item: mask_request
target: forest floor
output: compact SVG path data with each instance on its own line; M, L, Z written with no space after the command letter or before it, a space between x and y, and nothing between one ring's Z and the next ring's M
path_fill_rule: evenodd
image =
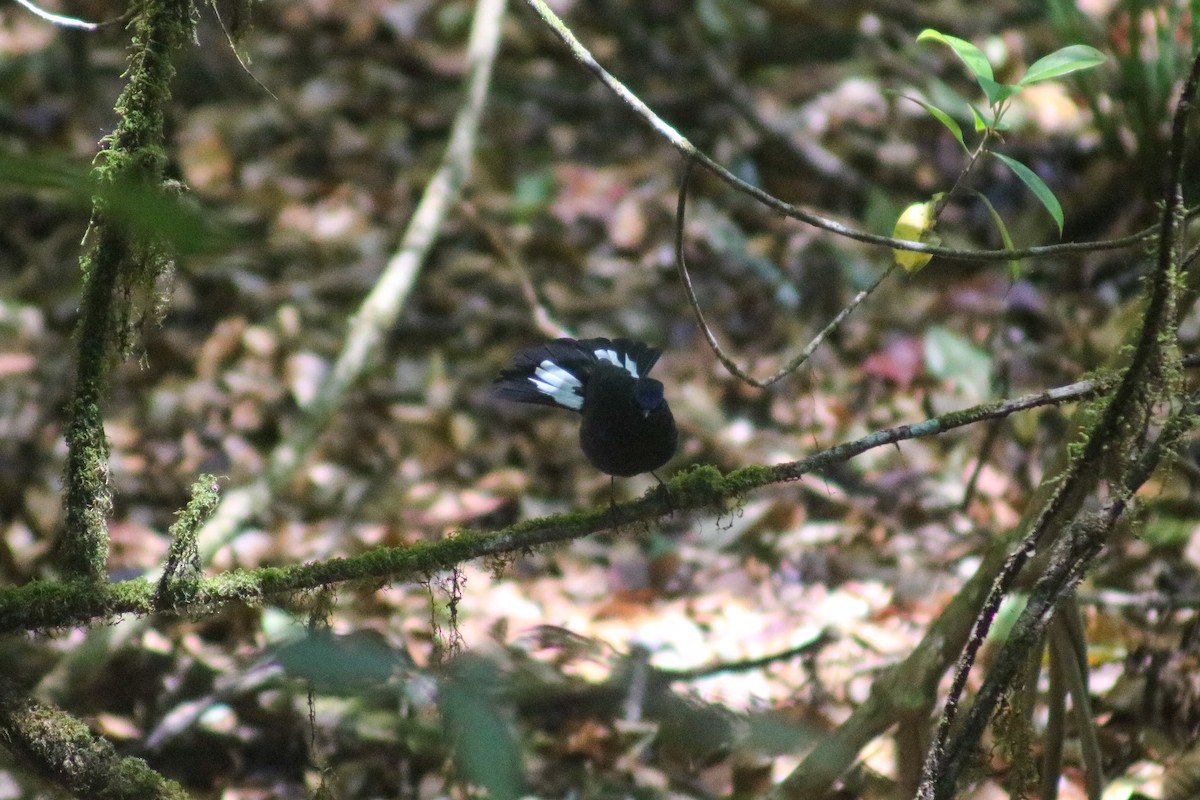
M437 705L437 676L454 655L475 654L505 690L499 713L515 733L526 789L539 797L748 797L790 773L807 748L866 699L876 677L909 654L994 543L1012 530L1070 434L1070 408L1047 408L869 452L817 474L750 493L723 510L679 514L410 583L348 586L274 606L234 606L200 619L141 619L15 641L0 663L102 734L203 797L300 797L326 780L338 797L456 797ZM666 351L656 368L681 431L680 450L659 477L702 463L723 469L791 461L868 433L990 400L1068 384L1103 366L1124 340L1146 258L1136 247L1005 264L934 260L915 276L894 272L791 376L762 391L731 377L705 342L676 274L673 247L681 157L575 62L523 2L510 3L468 185L449 213L372 370L354 386L286 489L204 564L207 572L307 562L409 544L638 497L658 485L650 474L611 482L581 455L572 414L496 402L488 386L515 352L554 334L640 338ZM149 574L164 563L168 529L200 473L217 474L223 492L254 480L330 374L351 318L398 246L463 101L468 1L255 3L251 29L234 49L210 6L200 10L199 45L181 53L169 120L169 168L220 234L179 256L158 320L114 372L105 417L111 448L113 579ZM1005 75L1075 39L1015 1L959 16L939 4L885 4L887 11L805 11L810 4L609 0L553 4L597 58L670 123L739 176L793 203L874 233L888 234L903 207L950 189L968 160L945 128L905 96L972 92L958 60L915 36L931 26L979 43ZM1093 697L1109 774L1151 796L1200 730L1191 609L1137 604L1137 597L1195 597L1200 559L1195 462L1186 457L1154 482L1137 526L1112 543L1083 590ZM86 208L36 189L0 187L0 583L47 578L58 531ZM890 265L891 253L785 219L707 176L693 180L684 243L701 307L732 358L754 376L773 374ZM1001 150L1034 167L1063 203L1066 242L1122 237L1154 223L1168 91L1123 86L1112 62L1091 83L1049 82L1015 100ZM13 5L0 9L0 148L10 157L88 164L114 117L128 35L120 24L92 33L56 28ZM981 249L1003 246L982 193L1022 247L1060 241L1052 219L1018 179L994 159L976 166L937 228L944 244ZM315 660L380 657L396 669L371 686L310 683L312 665L278 648L316 619L337 637ZM872 797L902 796L912 768L885 735L863 753L845 791ZM970 797L1003 797L1020 778L1020 760L997 750ZM1122 17L1095 11L1096 48L1121 52ZM0 755L0 798L26 796L37 786ZM100 20L121 13L116 3L80 0L74 13ZM631 714L628 676L649 667L650 685ZM1126 113L1122 126L1101 126L1096 109ZM1200 328L1190 316L1180 336L1194 347ZM1071 772L1060 797L1084 796Z

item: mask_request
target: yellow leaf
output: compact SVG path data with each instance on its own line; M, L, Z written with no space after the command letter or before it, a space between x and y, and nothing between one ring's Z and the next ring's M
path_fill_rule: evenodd
M934 238L931 234L934 221L932 216L939 197L935 196L930 201L909 205L900 216L893 230L893 238L917 242L929 242ZM930 254L904 250L893 250L895 262L909 273L915 273L925 266L932 258Z

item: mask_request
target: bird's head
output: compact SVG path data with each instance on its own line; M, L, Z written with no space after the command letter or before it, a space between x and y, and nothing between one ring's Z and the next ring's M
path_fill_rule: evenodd
M665 403L663 384L659 380L648 378L639 378L634 387L634 401L645 417L662 407Z

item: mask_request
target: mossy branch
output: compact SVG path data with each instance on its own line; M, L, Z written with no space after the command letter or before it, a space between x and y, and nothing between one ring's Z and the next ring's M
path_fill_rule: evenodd
M199 614L231 602L259 603L276 596L349 581L390 581L418 579L476 558L521 552L543 545L570 540L604 530L640 524L668 515L689 510L724 510L729 503L760 487L794 480L877 447L929 436L1021 411L1090 398L1112 386L1112 379L1097 378L1018 398L984 404L912 424L885 429L827 449L797 461L768 466L750 466L724 475L711 466L697 466L675 475L665 490L656 487L639 500L601 509L530 519L494 532L461 531L446 539L403 547L383 548L355 556L296 566L237 571L210 578L173 582L162 589L144 578L112 584L83 579L61 582L36 582L18 587L0 587L0 633L61 627L109 619L121 614L147 614L167 608L181 614ZM192 504L207 506L212 497L200 491ZM188 515L189 525L198 523L203 514Z
M92 734L84 723L53 707L31 700L11 681L0 679L0 729L4 735L6 749L19 757L44 778L80 797L94 797L115 800L185 800L188 796L178 783L166 779L151 769L141 759L120 757L109 742Z
M107 518L112 508L108 482L108 446L103 427L103 404L111 362L124 328L133 317L130 299L153 286L166 262L150 243L134 241L107 217L101 200L94 207L89 247L81 259L83 290L76 336L78 364L66 438L68 445L64 499L65 525L57 554L59 565L65 575L101 580L108 553ZM191 3L156 0L144 4L134 19L127 82L115 106L121 119L96 160L94 172L100 186L121 183L156 185L162 180L164 121L170 83L175 71L169 56L193 36L195 10Z
M1024 537L997 578L957 667L938 728L928 754L918 798L928 800L950 796L962 761L947 762L947 741L970 670L1001 603L1032 555L1085 521L1076 519L1085 500L1105 481L1117 496L1108 506L1123 512L1131 477L1157 465L1162 451L1153 440L1147 443L1155 409L1177 403L1182 394L1180 373L1171 356L1177 346L1181 259L1180 234L1184 210L1181 185L1188 121L1200 80L1200 52L1196 53L1175 109L1163 196L1163 210L1159 226L1156 268L1149 277L1145 309L1128 362L1111 395L1105 398L1092 424L1086 427L1081 445L1043 503L1029 516ZM1190 413L1182 416L1179 424L1190 430L1195 422ZM1150 467L1143 463L1146 454L1152 454ZM1080 560L1094 558L1095 551Z
M168 610L172 604L172 595L186 594L192 584L202 576L202 564L197 543L198 531L216 508L219 498L217 482L215 476L204 474L193 485L191 499L169 531L170 542L167 559L156 591L156 603L162 610Z

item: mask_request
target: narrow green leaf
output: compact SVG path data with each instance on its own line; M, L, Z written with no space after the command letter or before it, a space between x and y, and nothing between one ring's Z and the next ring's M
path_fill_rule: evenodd
M120 182L95 182L90 167L62 157L31 157L0 153L0 192L45 190L43 199L71 208L89 210L97 199L101 201L108 218L136 234L166 241L183 253L211 252L214 248L231 240L228 235L183 197L165 192L160 188Z
M984 203L1002 239L1005 249L1010 250L1015 249L1011 235L1003 219L988 198L980 192L975 192L976 196ZM1020 261L1016 259L1010 259L1008 263L1009 267L1011 280L1015 281L1020 278Z
M971 109L974 119L975 131L981 133L989 128L989 124L975 106L972 104Z
M964 140L961 128L955 120L946 112L934 105L922 99L907 95L899 95L919 105L951 132L964 151L969 152Z
M1016 591L1002 599L1000 607L997 611L993 625L987 636L988 641L999 644L1007 641L1012 633L1021 614L1027 606L1029 597L1026 592Z
M1086 45L1072 45L1056 51L1040 59L1030 66L1018 83L1023 86L1058 77L1077 71L1093 68L1106 60L1105 54L1096 49Z
M996 152L990 153L1009 167L1016 175L1034 194L1054 219L1057 225L1060 237L1063 230L1064 220L1062 208L1050 188L1028 167L1019 161L1012 158Z
M920 33L917 38L917 42L933 40L946 45L954 51L967 67L978 82L981 78L993 81L993 71L983 52L969 42L933 29L927 28Z

